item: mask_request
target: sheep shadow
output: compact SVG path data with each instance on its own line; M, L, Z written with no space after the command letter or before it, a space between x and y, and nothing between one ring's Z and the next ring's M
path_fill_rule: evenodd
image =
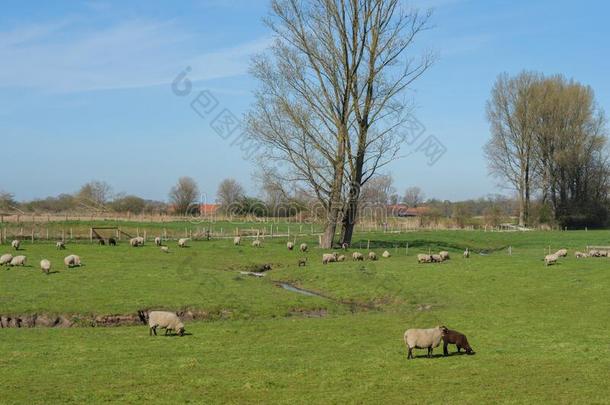
M56 274L61 273L57 270L53 271L49 271L48 273L45 274L48 275Z
M420 355L415 355L414 354L413 359L439 359L445 357L447 357L442 354L432 354L430 357L426 354L418 354ZM412 359L407 359L410 360Z

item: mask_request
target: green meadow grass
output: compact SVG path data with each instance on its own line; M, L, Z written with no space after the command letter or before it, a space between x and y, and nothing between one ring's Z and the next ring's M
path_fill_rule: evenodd
M141 248L70 244L66 251L56 251L50 243L23 244L31 268L0 268L0 314L128 314L143 308L194 309L210 312L210 320L187 323L187 337L149 337L146 326L104 328L36 329L0 329L0 403L95 403L99 402L286 403L609 403L610 347L610 258L575 260L573 253L589 244L610 245L609 231L501 233L439 231L398 234L357 234L354 250L369 243L379 256L387 248L393 256L386 260L321 264L321 249L314 248L306 255L285 249L285 241L267 239L259 250L247 245L235 247L228 241L193 242L191 248L179 249L170 245L171 254L163 254L150 244ZM466 333L477 355L442 357L442 347L436 348L434 358L421 357L407 361L402 335L408 327L431 327L441 324ZM416 264L416 253L449 249L452 259L442 264ZM571 252L555 266L544 267L542 259L549 244L553 251L566 246ZM239 275L238 271L269 262L273 268L263 279ZM85 267L67 270L60 264L67 253L80 254ZM328 298L306 296L279 288L277 282L287 282ZM58 272L45 277L37 265L42 257L50 259ZM467 261L460 255L466 246L474 252ZM307 255L308 265L299 269L297 259ZM11 250L4 244L0 253Z

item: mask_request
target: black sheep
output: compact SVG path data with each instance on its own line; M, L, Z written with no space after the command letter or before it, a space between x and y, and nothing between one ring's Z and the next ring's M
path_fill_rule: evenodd
M112 246L116 246L116 244L117 244L115 239L111 237L111 238L108 239L108 245Z
M454 330L446 329L442 336L443 342L444 343L443 348L444 356L448 355L448 351L447 348L448 344L456 344L458 353L460 353L461 349L465 349L466 353L470 355L475 353L470 346L467 339L465 335L459 332Z

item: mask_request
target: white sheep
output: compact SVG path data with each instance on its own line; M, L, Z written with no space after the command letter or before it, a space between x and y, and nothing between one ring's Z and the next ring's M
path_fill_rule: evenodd
M166 329L165 334L167 335L170 330L182 336L184 335L185 330L184 325L180 319L175 313L164 311L151 311L148 316L149 316L148 322L149 326L149 336L157 335L156 328L162 328Z
M546 266L555 264L557 262L558 258L559 257L555 254L549 254L551 255L546 255L544 259L545 263Z
M337 261L340 262L342 262L346 260L346 256L342 254L343 255L340 255L337 257Z
M443 262L444 261L443 256L442 256L439 254L434 254L432 255L431 256L432 262L439 263Z
M169 253L169 247L166 246L162 246L161 245L160 250L165 253Z
M352 260L357 261L363 261L364 259L364 257L362 253L358 252L353 252L352 255Z
M408 329L404 334L404 341L408 349L408 359L414 358L412 351L414 348L421 349L427 349L427 356L431 357L434 348L438 347L442 339L443 334L447 332L447 328L443 326L439 326L429 329Z
M469 258L470 257L470 253L468 248L467 247L463 254L464 259L465 258Z
M561 249L554 253L558 257L566 257L568 253L568 250L566 249Z
M374 261L378 260L377 259L377 257L376 253L371 251L371 252L368 253L368 259Z
M427 254L418 254L417 257L418 263L431 263L432 261L432 256Z
M154 242L156 246L161 246L162 242L161 237L155 237Z
M336 262L338 258L337 253L327 253L322 255L322 262L323 264L327 264L331 262Z
M261 241L257 239L253 241L252 244L253 247L261 247Z
M10 266L25 266L27 261L27 260L26 256L20 255L13 257L10 263Z
M591 257L598 257L600 256L600 252L599 251L595 249L590 249L588 255Z
M81 260L79 256L75 255L69 255L64 258L64 265L70 268L78 266L81 266Z
M18 240L13 240L11 243L11 247L15 249L15 250L19 250L20 246L20 241Z
M65 249L65 245L64 241L60 241L56 242L56 248L57 250L61 250Z
M589 256L586 253L578 252L579 251L575 252L575 257L578 259L582 258L586 258Z
M439 257L440 255L443 261L450 259L449 258L449 252L445 251L441 251L440 253L439 251Z
M286 245L288 250L293 250L294 246L294 243L289 241Z
M2 254L4 255L0 256L0 266L5 265L9 265L13 257L11 254Z
M306 252L308 249L308 245L305 243L301 243L300 246L300 251L302 252Z
M386 250L386 251L383 252L382 255L383 258L387 258L391 257L391 256L390 252Z
M233 243L235 246L239 246L241 242L241 238L240 236L236 236L235 238L234 236Z
M134 237L136 238L131 238L129 242L130 244L130 246L135 247L143 246L143 238L139 237Z
M191 239L187 238L180 238L178 241L178 246L182 248L187 247L187 242Z
M43 272L47 274L49 274L49 273L51 269L51 263L49 260L45 259L44 259L40 261L40 267Z

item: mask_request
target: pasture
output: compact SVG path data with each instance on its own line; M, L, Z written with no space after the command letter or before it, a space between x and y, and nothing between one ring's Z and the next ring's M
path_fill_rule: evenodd
M173 402L212 403L322 403L403 402L607 403L610 392L607 381L610 370L610 258L574 259L574 251L589 245L610 245L610 231L495 233L475 231L436 231L395 234L357 234L353 249L365 253L368 240L379 257L386 248L393 256L373 261L321 264L322 250L315 248L315 240L296 240L309 243L310 252L287 251L284 239L266 239L258 250L245 241L237 248L228 239L194 242L182 250L169 241L170 254L162 254L151 241L141 248L131 248L124 240L117 248L74 242L59 252L52 243L22 243L30 267L0 268L0 315L61 314L76 319L108 314L132 314L142 309L195 310L200 319L186 322L187 337L148 337L148 326L48 328L0 328L0 379L3 388L0 403L22 403ZM443 324L466 334L477 355L458 355L442 356L442 344L431 359L424 357L425 350L416 350L417 359L407 360L402 336L407 327L425 328ZM415 255L448 249L452 259L441 264L418 264ZM542 260L547 247L570 249L557 265L545 267ZM66 270L61 261L69 252L80 255L85 266ZM239 274L265 263L273 268L260 279ZM37 267L41 258L50 258L56 272L46 276ZM306 295L281 288L283 282L320 295ZM297 259L307 255L307 267L297 267ZM460 257L466 246L473 252L470 259ZM10 246L0 245L0 253L11 252Z

